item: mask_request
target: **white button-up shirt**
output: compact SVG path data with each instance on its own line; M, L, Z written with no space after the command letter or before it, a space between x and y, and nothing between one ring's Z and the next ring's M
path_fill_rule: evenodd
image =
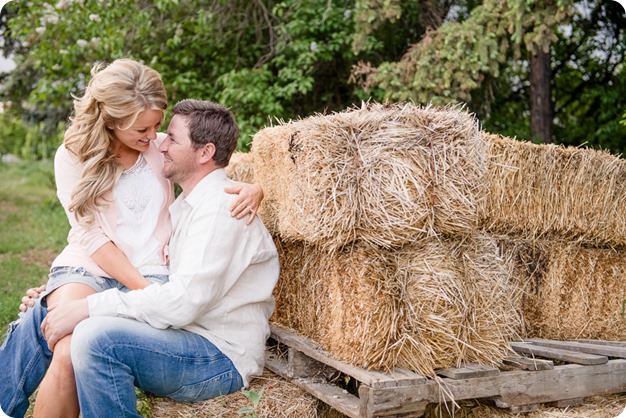
M196 185L188 196L181 195L170 207L174 231L170 244L170 276L168 284L151 285L144 289L125 293L112 289L88 297L90 316L118 316L136 319L157 328L181 328L205 337L232 361L247 386L251 375L260 375L263 369L265 344L269 334L269 318L273 312L275 303L272 292L279 276L279 260L272 237L258 217L249 225L230 216L229 206L235 197L224 192L224 188L232 185L222 168L212 172Z

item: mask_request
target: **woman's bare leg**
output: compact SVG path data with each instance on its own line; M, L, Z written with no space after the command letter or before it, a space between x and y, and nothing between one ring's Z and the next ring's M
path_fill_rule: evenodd
M34 413L34 418L71 418L79 416L79 407L76 387L70 352L71 334L62 339L56 344L50 366L39 388L35 402ZM84 298L96 292L90 287L80 283L69 283L60 287L47 296L47 305L50 306Z

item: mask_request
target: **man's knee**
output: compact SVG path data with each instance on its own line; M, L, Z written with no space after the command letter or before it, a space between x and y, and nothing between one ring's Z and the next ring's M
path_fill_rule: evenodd
M106 341L107 334L104 330L104 318L89 318L82 321L77 325L72 334L70 351L71 359L75 372L79 372L82 367L93 367L99 352L108 345Z

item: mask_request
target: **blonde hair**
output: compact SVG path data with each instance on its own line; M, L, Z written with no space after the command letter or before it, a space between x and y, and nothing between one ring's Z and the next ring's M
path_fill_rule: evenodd
M115 155L113 151L114 139L113 132L106 127L115 126L122 130L131 127L140 113L149 109L162 110L168 108L165 88L158 72L140 63L130 59L117 59L109 65L99 64L92 69L91 78L82 97L74 97L74 112L64 136L64 146L72 153L76 155L83 166L82 175L72 194L72 200L68 210L74 212L78 222L89 224L93 222L95 213L101 206L103 196L112 189L120 177L123 170L122 166L115 162Z

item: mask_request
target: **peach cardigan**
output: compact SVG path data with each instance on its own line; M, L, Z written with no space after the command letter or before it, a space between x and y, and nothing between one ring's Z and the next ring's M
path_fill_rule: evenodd
M52 267L64 266L83 267L92 274L106 277L107 275L95 262L90 256L108 241L112 241L123 252L129 257L132 250L117 238L116 234L117 216L117 210L112 191L106 195L105 203L101 210L96 214L95 221L92 225L86 226L78 223L73 213L68 211L73 190L81 175L82 167L76 156L69 152L63 144L57 150L54 163L57 195L65 211L71 227L67 238L68 244L53 262ZM162 261L167 264L169 258L168 245L172 229L169 208L174 199L173 184L162 176L163 158L158 149L158 141L151 141L150 146L143 154L148 164L156 176L164 192L165 199L161 204L157 225L154 234L161 245L160 256Z

